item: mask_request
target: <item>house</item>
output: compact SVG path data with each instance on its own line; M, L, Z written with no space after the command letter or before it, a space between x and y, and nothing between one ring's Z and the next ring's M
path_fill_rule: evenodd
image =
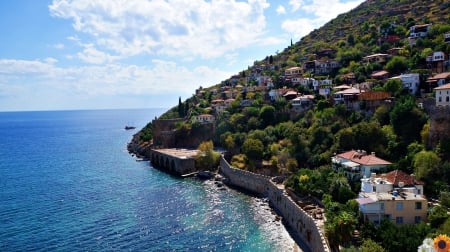
M409 42L410 47L411 46L415 45L417 38L425 37L427 36L429 31L431 28L431 24L424 24L422 25L415 25L410 27L410 34L408 38Z
M317 74L328 74L332 72L334 70L340 67L340 65L338 61L332 60L315 60L313 61L306 61L303 65L303 71L306 72Z
M288 77L292 77L301 76L302 74L302 68L300 67L292 67L290 68L289 68L285 70L285 74L286 78Z
M361 192L356 200L359 205L359 209L366 221L370 221L375 224L379 224L382 219L388 219L397 224L415 224L422 221L426 221L428 208L427 199L422 195L409 192L397 191L390 192L368 192L370 193Z
M388 78L389 77L389 73L388 71L382 70L383 71L378 71L371 74L370 77L374 79L380 80L384 80Z
M424 24L420 25L415 25L410 27L410 33L409 37L411 38L426 37L428 33L431 28L431 24Z
M268 94L269 94L270 100L270 101L274 101L279 97L283 97L286 93L290 91L295 93L295 97L293 97L294 99L297 95L297 91L293 90L294 89L289 89L285 87L278 89L274 89L270 90Z
M434 88L435 92L436 104L436 106L450 106L450 83L449 83L447 84L446 84L436 88Z
M376 156L374 151L370 154L363 150L351 150L334 156L331 158L332 162L332 165L335 170L343 172L349 180L356 181L364 177L370 177L373 172L384 170L388 168L391 163Z
M377 53L379 54L374 54L363 57L362 62L363 63L374 63L385 64L389 58L390 56L389 54L385 54Z
M287 91L287 92L283 94L283 97L287 100L291 100L297 97L298 96L298 92L293 90L291 90Z
M333 94L333 99L335 104L345 104L348 110L349 109L359 109L358 95L365 91L352 87L351 88L339 91Z
M304 95L296 97L292 101L291 99L292 109L295 112L301 112L312 107L314 99L315 98L314 95Z
M408 90L409 93L415 95L419 90L420 81L419 74L417 73L410 73L408 74L402 74L398 76L393 77L390 79L399 79L402 81L404 90L405 89Z
M450 43L450 32L445 34L444 35L444 42L446 43Z
M216 99L211 101L211 106L213 110L217 113L219 113L223 111L224 109L225 111L224 103L223 105L224 100L222 99Z
M226 108L231 107L232 103L233 102L236 100L231 98L229 99L224 100L224 105Z
M424 195L424 183L421 181L416 179L414 175L410 175L400 170L395 170L384 174L378 175L372 174L369 178L365 178L361 179L361 192L366 193L370 193L374 192L381 193L389 193L394 191L401 192L408 192L420 195Z
M303 77L292 77L290 80L292 84L293 85L295 86L301 84L303 79Z
M340 66L339 62L334 60L318 61L317 59L315 62L315 73L318 74L328 74L332 73L332 71L339 68Z
M440 73L428 78L426 82L428 83L429 87L431 87L432 88L441 86L447 83L450 83L450 72L442 72L444 73Z
M387 50L388 54L393 55L391 56L400 55L400 52L405 50L404 48L400 47L394 47L396 48L391 48Z
M332 80L330 79L327 79L319 81L319 85L318 88L319 94L327 98L331 95L331 92L333 87Z
M195 122L198 122L203 124L204 123L213 123L215 121L215 117L213 115L207 114L201 114L194 117L194 119Z
M300 81L300 85L311 88L314 90L318 90L319 82L319 81L313 78L302 78Z
M440 73L444 71L445 67L446 58L444 52L440 51L438 51L426 57L427 68L428 67L433 72Z
M382 105L386 105L391 106L392 104L392 98L389 93L390 92L380 91L368 91L361 93L358 97L358 99L360 103L364 104L364 109L369 110L375 111L378 107Z

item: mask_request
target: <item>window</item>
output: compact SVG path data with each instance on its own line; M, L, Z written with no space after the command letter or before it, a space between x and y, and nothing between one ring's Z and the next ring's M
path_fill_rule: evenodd
M380 209L383 210L384 210L384 203L380 203Z
M446 102L449 102L450 101L450 97L448 95L446 98Z
M415 209L418 210L422 209L422 202L415 202Z
M396 205L396 210L400 211L403 210L403 202L397 202Z
M396 224L403 224L403 217L396 217Z
M419 223L421 220L421 216L415 216L415 223Z

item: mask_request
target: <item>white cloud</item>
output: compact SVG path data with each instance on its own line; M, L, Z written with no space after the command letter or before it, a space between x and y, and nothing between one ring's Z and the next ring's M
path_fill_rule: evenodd
M55 44L52 46L56 49L64 49L65 45L64 47L64 44L60 43L56 44Z
M286 9L283 7L285 6L279 5L276 10L277 14L286 14Z
M323 24L328 21L334 18L338 15L342 13L347 12L356 7L364 1L362 0L357 0L346 2L339 0L313 0L311 3L303 5L302 8L305 11L309 13L313 13Z
M105 53L125 57L141 54L149 54L170 56L215 58L251 44L262 42L266 23L264 9L269 7L267 0L250 0L246 2L228 1L184 0L158 1L82 0L76 1L54 0L49 9L52 16L72 20L74 29L78 32L89 34L92 40L84 43L94 43L96 48L102 48Z
M301 0L290 0L289 3L289 5L292 7L291 11L294 12L298 10L303 4L303 1Z
M88 63L95 64L100 64L109 63L120 57L110 55L101 51L97 50L92 44L89 44L84 46L85 47L83 51L78 53L77 54L78 58Z
M0 94L21 95L13 93L23 87L29 89L31 84L34 90L38 90L51 92L70 93L75 96L121 95L149 95L173 93L179 93L190 94L201 85L207 86L217 83L234 74L206 66L201 66L191 69L181 66L174 62L169 61L153 60L151 66L142 66L117 64L95 65L62 68L55 65L51 59L30 61L9 59L0 59Z
M311 32L318 24L317 25L317 20L305 18L301 18L299 19L289 19L284 21L281 26L283 30L284 30L288 32L294 36L292 37L299 38L303 37Z
M342 2L338 0L315 0L308 2L302 3L298 0L292 0L288 3L293 6L294 10L298 6L302 10L308 14L309 18L288 19L284 20L281 25L282 29L292 34L296 37L300 38L308 34L315 29L320 27L338 15L342 13L350 11L353 8L357 7L364 0L359 0L348 2Z

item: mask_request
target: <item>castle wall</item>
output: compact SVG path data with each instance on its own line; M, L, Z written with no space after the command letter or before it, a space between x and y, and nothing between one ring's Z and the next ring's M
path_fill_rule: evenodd
M331 251L322 230L316 220L295 203L286 193L286 191L272 182L269 177L238 169L232 168L222 155L220 165L220 169L223 175L228 179L230 184L261 195L267 196L271 205L279 212L287 224L311 251L318 252Z
M195 160L192 155L195 155L196 151L190 151L182 149L178 150L179 149L150 149L150 154L149 156L152 163L155 167L165 171L171 173L178 175L182 175L191 173L196 171L195 164Z

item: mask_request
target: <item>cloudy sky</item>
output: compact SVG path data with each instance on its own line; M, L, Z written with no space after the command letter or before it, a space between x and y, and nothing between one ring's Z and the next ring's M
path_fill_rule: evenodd
M178 98L188 99L199 86L207 87L216 84L253 64L254 60L260 60L285 48L290 44L291 38L295 42L314 29L318 28L339 14L346 12L359 5L363 0L289 0L283 1L263 0L76 0L15 0L0 2L0 111L34 110L86 109L171 107L178 103Z

